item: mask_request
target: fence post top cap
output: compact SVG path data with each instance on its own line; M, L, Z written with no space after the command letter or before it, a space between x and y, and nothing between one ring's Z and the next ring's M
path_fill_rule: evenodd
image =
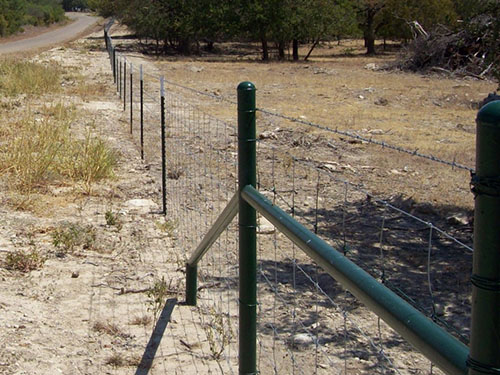
M483 122L500 126L500 100L496 100L488 103L480 109L477 115L477 122Z
M256 89L254 84L250 82L246 81L239 83L237 90L240 91L250 90L254 90Z

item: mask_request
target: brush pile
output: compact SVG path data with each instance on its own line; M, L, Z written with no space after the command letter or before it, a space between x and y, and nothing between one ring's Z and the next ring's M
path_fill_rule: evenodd
M473 76L477 78L500 77L500 43L498 39L498 20L491 15L484 14L476 17L463 28L456 30L451 30L443 26L439 26L429 33L421 32L407 48L397 64L399 69L414 71L439 71L461 76Z

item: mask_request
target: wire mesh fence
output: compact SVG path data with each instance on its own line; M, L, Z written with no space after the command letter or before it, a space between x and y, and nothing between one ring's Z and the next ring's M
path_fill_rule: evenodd
M258 188L273 202L408 302L463 342L468 343L470 320L470 272L472 256L471 233L452 227L445 229L429 220L430 214L423 219L401 208L393 201L378 198L359 183L347 180L343 171L352 167L329 161L343 151L334 149L327 141L315 143L314 155L309 154L310 141L301 139L288 148L276 129L276 121L299 123L303 121L259 109L258 126L262 129L258 146ZM340 374L435 374L442 373L375 315L362 305L263 218L258 219L258 367L262 374L318 374L334 372ZM177 250L165 264L173 261L176 270L182 269L187 259L208 231L237 189L237 136L235 124L236 107L234 102L148 74L141 65L118 55L115 61L116 83L133 139L157 188L159 201L166 199L165 221L160 224L175 237ZM199 266L198 323L193 314L193 325L173 354L179 362L186 361L183 355L209 372L236 373L238 364L238 282L237 225L233 222L218 239ZM471 168L424 155L426 159L467 171ZM384 146L391 152L403 152L398 148ZM404 150L408 155L421 157L420 153ZM111 57L115 53L109 40ZM293 136L289 130L283 136Z

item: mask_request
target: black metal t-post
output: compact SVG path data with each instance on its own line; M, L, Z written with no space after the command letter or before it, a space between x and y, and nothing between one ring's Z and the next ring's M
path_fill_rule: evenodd
M161 101L161 144L162 166L162 212L165 216L167 212L166 205L166 177L167 179L166 172L166 146L165 111L165 96L164 81L164 77L162 76L160 81L161 89L160 87Z

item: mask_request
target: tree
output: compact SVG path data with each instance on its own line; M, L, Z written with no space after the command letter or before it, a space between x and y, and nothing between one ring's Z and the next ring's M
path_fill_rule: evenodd
M62 5L65 11L82 10L87 9L88 5L86 0L62 0Z
M431 29L438 24L449 25L455 24L456 20L456 15L453 0L409 0L405 1L395 0L355 0L355 7L357 11L359 27L363 32L367 54L373 54L376 52L375 47L375 40L377 36L407 39L412 36L412 25L416 22L425 29Z
M364 40L367 51L367 54L375 54L375 41L377 33L384 24L382 19L378 17L381 12L387 5L387 0L354 0L354 5L357 12L358 22L360 28L363 33Z

